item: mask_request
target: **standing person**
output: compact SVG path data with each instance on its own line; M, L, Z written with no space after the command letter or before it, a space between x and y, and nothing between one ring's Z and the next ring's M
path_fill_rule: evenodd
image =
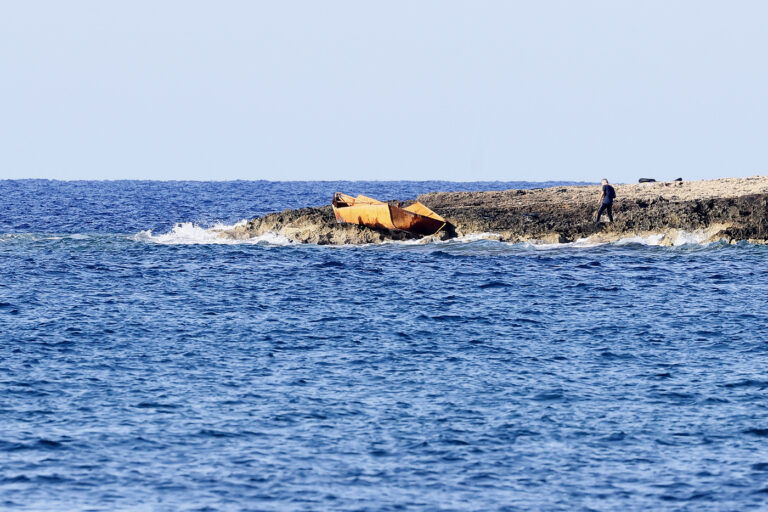
M595 224L599 223L601 215L605 211L607 214L610 222L613 223L612 207L613 201L616 196L614 188L609 184L608 180L604 178L602 181L602 190L600 198L600 206L595 219Z

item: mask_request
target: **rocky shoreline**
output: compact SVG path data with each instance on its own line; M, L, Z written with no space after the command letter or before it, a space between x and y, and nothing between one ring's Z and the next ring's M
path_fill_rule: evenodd
M747 178L729 178L688 182L659 182L614 186L617 194L614 210L615 223L593 224L593 217L598 205L600 185L560 187L483 192L431 193L420 196L416 199L447 219L451 225L431 238L443 240L458 236L477 234L490 234L502 241L517 242L564 243L586 238L597 241L613 241L630 237L658 236L661 245L671 245L681 232L696 234L701 241L726 240L730 242L745 240L756 243L768 243L768 177L755 176ZM246 239L270 233L281 235L295 242L322 244L364 244L421 238L408 233L373 229L357 225L337 224L330 206L323 206L284 211L263 216L220 234L224 237Z

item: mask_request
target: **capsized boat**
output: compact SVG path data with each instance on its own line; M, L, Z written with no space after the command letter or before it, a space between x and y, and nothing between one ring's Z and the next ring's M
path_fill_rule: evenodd
M373 228L396 230L402 230L421 235L432 235L441 230L448 223L445 219L417 201L405 208L388 204L366 196L358 195L356 198L342 193L337 192L334 196L332 203L333 209L337 222L364 225Z

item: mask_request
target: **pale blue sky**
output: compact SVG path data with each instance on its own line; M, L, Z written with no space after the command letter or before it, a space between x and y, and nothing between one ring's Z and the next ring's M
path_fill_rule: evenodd
M634 181L639 177L690 179L768 173L768 29L768 2L758 1L392 1L76 1L0 0L0 178L38 177L68 179L304 179L595 180Z

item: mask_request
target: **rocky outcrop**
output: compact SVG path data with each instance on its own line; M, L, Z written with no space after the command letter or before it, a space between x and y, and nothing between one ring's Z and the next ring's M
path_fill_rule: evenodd
M626 185L615 185L617 197L614 207L615 223L594 225L593 218L598 206L600 186L559 187L525 190L426 194L418 197L419 201L449 220L451 226L434 236L439 239L478 233L491 233L501 240L513 242L530 241L553 242L569 242L588 237L606 241L653 234L670 235L681 231L698 233L703 240L725 239L730 241L745 240L764 243L768 238L768 177L753 177L691 182L661 182ZM337 224L330 206L284 211L255 219L221 235L236 238L249 238L267 233L280 234L296 242L324 244L359 244L418 238L410 233L370 229L362 226Z
M266 215L252 220L243 225L238 226L221 234L223 236L238 239L247 239L270 233L282 235L295 242L325 245L361 244L380 243L389 240L406 240L420 237L403 231L396 231L371 229L364 226L349 224L340 224L336 222L331 206L325 206L290 210Z

